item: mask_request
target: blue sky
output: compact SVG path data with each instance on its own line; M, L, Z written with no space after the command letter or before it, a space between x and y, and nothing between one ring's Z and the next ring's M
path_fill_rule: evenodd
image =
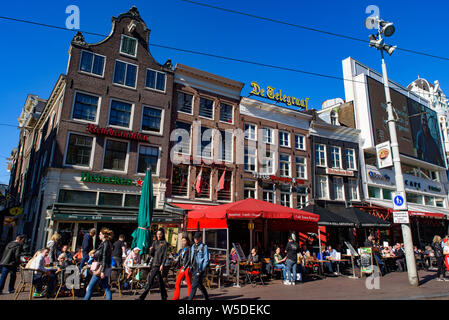
M126 11L133 5L137 6L141 15L151 30L150 43L155 43L310 71L342 77L341 61L350 56L375 69L380 71L379 53L365 44L211 9L176 0L116 1L2 1L0 5L0 15L35 21L64 27L67 16L65 12L66 7L73 4L79 6L81 15L80 29L101 34L108 34L111 27L111 17ZM357 0L335 1L278 1L197 0L214 5L329 31L366 39L371 32L364 25L366 7L373 4L379 6L382 19L395 22L396 32L389 42L405 48L449 57L449 43L446 39L449 5L448 1L438 1L429 6L412 4L408 1L367 1ZM67 52L74 32L52 29L15 22L0 20L0 36L4 42L0 54L2 77L0 77L1 123L16 124L27 95L32 93L47 99L59 75L65 72L68 58ZM310 97L309 106L319 109L324 100L337 97L344 97L343 81L329 79L209 58L160 48L150 47L151 52L158 62L163 63L169 58L175 63L182 63L246 83L243 96L248 94L250 81L258 81L262 86L271 85L299 98ZM406 86L419 76L433 82L437 78L447 95L449 91L449 61L425 57L397 50L387 61L390 79ZM18 142L18 130L12 127L0 126L0 183L8 183L9 176L6 170L6 158ZM98 36L85 35L86 41L95 42L100 40Z

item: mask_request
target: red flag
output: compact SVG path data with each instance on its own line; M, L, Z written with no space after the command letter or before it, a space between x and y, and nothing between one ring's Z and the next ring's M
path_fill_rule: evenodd
M224 189L225 179L225 177L226 171L223 171L223 173L220 179L219 180L218 184L216 186L216 190L217 192Z
M201 186L203 181L202 174L203 169L201 166L201 169L196 179L196 181L195 188L197 193L200 194L201 192Z

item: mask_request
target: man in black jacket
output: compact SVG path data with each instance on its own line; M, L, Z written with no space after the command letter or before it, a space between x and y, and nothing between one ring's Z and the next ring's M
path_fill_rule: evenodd
M9 243L6 247L2 258L0 262L1 269L0 286L0 293L2 295L8 272L10 276L9 285L9 293L14 293L15 284L17 268L20 263L20 255L22 251L22 246L26 237L20 234L16 239L16 240Z
M401 272L405 271L406 269L405 257L405 253L399 243L397 243L392 251L397 258L396 260L396 264Z
M162 300L167 300L167 294L165 286L162 275L163 270L167 256L167 249L168 245L165 240L164 229L160 228L157 233L157 240L155 240L150 248L150 254L153 258L152 267L153 267L146 286L144 291L137 300L144 300L149 292L153 284L155 277L159 277L158 278L160 289L161 296Z
M97 229L93 228L89 231L89 233L84 234L82 245L82 253L83 257L80 263L79 267L80 271L81 271L84 265L89 259L89 252L94 249L93 248L93 239L96 234L96 230Z

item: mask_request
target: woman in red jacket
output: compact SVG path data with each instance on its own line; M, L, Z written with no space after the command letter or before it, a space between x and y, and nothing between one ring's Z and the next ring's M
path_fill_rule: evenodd
M189 239L186 237L182 237L182 244L183 248L179 250L177 260L178 266L182 266L181 267L177 275L175 287L174 295L172 300L179 300L181 283L184 278L186 280L188 288L188 295L190 295L191 289L191 280L192 276L190 270L190 250Z

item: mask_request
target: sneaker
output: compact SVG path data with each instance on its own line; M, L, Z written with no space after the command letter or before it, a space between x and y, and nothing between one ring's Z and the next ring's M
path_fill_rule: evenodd
M286 280L284 280L283 284L286 285L290 285L290 281Z
M445 281L441 278L438 278L437 281Z
M33 297L39 298L44 297L44 294L43 293L39 293L35 292L33 295Z
M338 275L338 272L333 272L334 275Z
M443 278L443 281L449 281L449 279L445 278Z
M295 285L295 281L291 281L293 282L290 282L290 285L294 286Z

